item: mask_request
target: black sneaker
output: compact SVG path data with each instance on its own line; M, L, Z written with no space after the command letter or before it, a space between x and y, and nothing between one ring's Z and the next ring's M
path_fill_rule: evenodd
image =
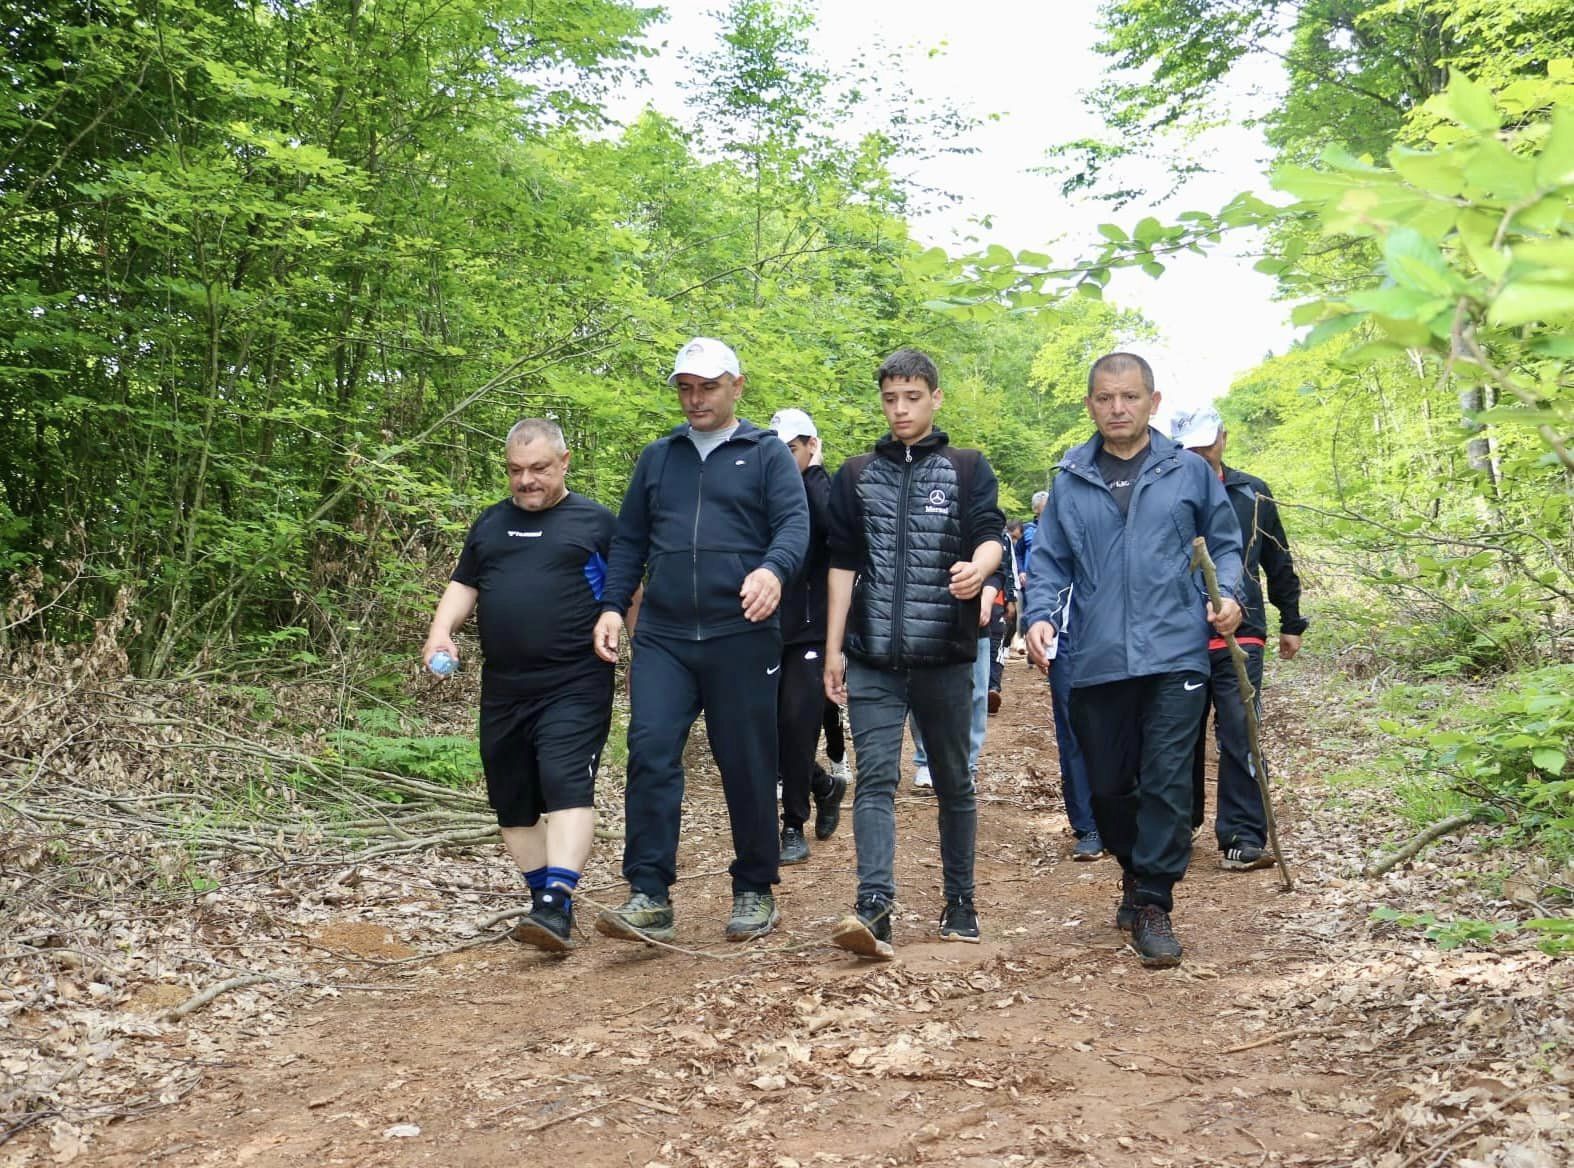
M947 902L940 921L939 934L942 940L975 943L980 943L980 932L977 915L971 898L950 898Z
M784 827L781 832L779 864L784 865L794 865L806 862L811 855L801 827Z
M843 918L832 931L832 943L861 957L876 960L891 960L894 956L894 949L891 943L890 903L872 898L858 900L853 913Z
M1121 877L1121 898L1115 917L1115 925L1120 931L1130 932L1133 928L1137 915L1138 907L1135 900L1136 886L1136 877L1130 872L1122 868Z
M1143 965L1150 968L1166 968L1178 965L1181 960L1182 948L1173 931L1169 913L1156 905L1144 904L1137 909L1133 927L1131 943Z
M1245 843L1231 846L1222 852L1220 865L1223 870L1244 871L1272 867L1275 862L1273 856L1257 844Z
M848 781L845 774L825 773L826 788L823 792L812 788L811 793L816 809L814 830L817 840L828 840L833 836L839 824L842 803L845 796ZM845 772L845 762L841 767Z
M560 893L548 888L537 896L535 907L509 932L512 940L552 953L565 953L574 947L573 932L572 904L564 904Z

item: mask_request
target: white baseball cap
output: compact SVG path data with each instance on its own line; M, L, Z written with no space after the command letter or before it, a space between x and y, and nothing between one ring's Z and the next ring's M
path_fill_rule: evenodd
M695 337L680 349L675 360L673 372L667 380L673 385L680 374L691 374L707 380L718 378L725 373L736 377L741 375L740 363L734 351L722 341L704 337Z
M1205 406L1193 411L1179 413L1174 416L1171 423L1171 437L1187 450L1212 446L1217 439L1223 426L1221 416L1213 406Z
M817 429L812 419L805 411L793 407L779 411L771 417L769 427L783 443L789 443L798 438L817 438Z

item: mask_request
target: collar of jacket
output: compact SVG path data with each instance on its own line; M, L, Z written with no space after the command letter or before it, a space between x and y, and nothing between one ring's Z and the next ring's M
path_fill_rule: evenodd
M1096 458L1103 445L1103 437L1096 432L1088 441L1070 450L1058 465L1059 469L1070 472L1086 480L1104 486L1103 478L1096 466ZM1177 463L1183 449L1179 444L1150 425L1148 432L1153 454L1144 465L1141 476L1145 478L1160 468L1167 468Z
M744 441L756 444L766 436L774 436L774 431L763 430L744 419L737 418L738 428L728 441ZM662 440L671 441L688 436L691 427L688 422L677 424Z
M908 445L901 442L889 432L877 442L874 448L876 453L883 457L900 462L905 461ZM948 435L943 431L936 429L910 446L916 457L922 457L948 444Z
M1235 486L1246 486L1256 490L1256 478L1225 463L1221 480L1226 487Z

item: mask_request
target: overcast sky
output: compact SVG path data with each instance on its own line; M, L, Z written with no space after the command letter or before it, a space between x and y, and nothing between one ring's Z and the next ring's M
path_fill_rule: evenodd
M878 37L892 50L892 69L912 92L955 101L979 118L998 113L969 135L970 155L944 155L925 164L925 182L959 196L958 203L918 218L912 224L920 239L957 253L974 249L969 236L1011 248L1049 251L1059 263L1081 258L1096 248L1096 224L1114 220L1129 229L1147 213L1169 222L1180 209L1216 210L1242 189L1267 190L1261 167L1268 149L1255 131L1216 130L1202 148L1218 173L1195 181L1166 207L1130 205L1118 211L1092 200L1070 201L1059 194L1057 179L1029 172L1044 163L1047 146L1102 132L1079 98L1098 81L1107 63L1093 51L1097 0L1061 0L1053 4L986 0L865 0L819 6L814 46L831 68L843 67ZM1255 259L1218 251L1206 257L1179 257L1158 281L1133 270L1116 273L1106 298L1141 310L1160 327L1165 340L1142 349L1153 360L1169 409L1198 405L1224 393L1233 377L1255 365L1269 352L1283 352L1291 338L1287 305L1272 301L1272 279L1250 270ZM612 108L628 118L645 104L687 119L679 83L686 69L678 50L706 53L717 45L719 0L668 0L668 17L648 37L661 54L645 63L647 82L626 86ZM1155 165L1151 184L1161 192L1168 185ZM1251 105L1243 78L1239 105Z

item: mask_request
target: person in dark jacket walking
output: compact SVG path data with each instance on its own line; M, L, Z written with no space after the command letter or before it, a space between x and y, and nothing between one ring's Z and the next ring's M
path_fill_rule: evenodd
M875 375L889 432L873 450L844 462L833 483L825 693L848 706L858 766L853 811L858 870L856 906L833 930L833 942L863 957L891 958L890 910L894 898L895 796L905 720L911 708L925 744L936 790L945 905L938 928L942 939L977 943L981 937L973 899L977 819L975 787L968 766L974 664L978 658L981 589L1000 564L1004 518L997 504L997 478L978 451L952 448L933 420L944 398L932 359L912 348L889 356Z
M847 785L845 777L833 777L818 766L815 755L826 708L823 680L826 625L826 591L829 562L828 529L831 479L820 463L820 440L812 418L800 409L784 409L773 416L769 425L792 455L802 477L809 510L810 536L804 570L785 591L781 607L783 650L778 697L778 781L781 785L782 819L780 862L784 865L802 863L810 857L804 831L812 795L816 808L815 833L817 840L830 839L839 823L840 809Z
M606 935L629 940L667 940L676 934L669 889L675 879L684 774L681 757L691 726L703 709L710 746L720 771L736 855L730 869L734 895L727 939L743 940L769 932L779 920L772 888L778 879L779 845L776 831L777 697L782 647L777 609L785 586L799 575L807 552L809 521L802 480L786 446L734 413L745 382L735 353L718 339L696 338L680 349L670 378L688 422L643 449L622 503L593 644L603 660L616 661L626 613L637 588L645 581L631 663L624 873L632 889L625 905L598 915L596 929Z
M1279 611L1279 656L1287 661L1296 655L1309 622L1301 616L1299 606L1301 587L1277 505L1266 482L1222 462L1228 434L1216 409L1206 407L1172 418L1172 435L1179 444L1204 458L1218 476L1235 511L1244 538L1243 619L1235 637L1246 656L1249 677L1256 692L1259 717L1267 622L1261 576L1266 573L1268 598ZM1222 636L1210 640L1211 675L1207 691L1215 716L1215 731L1219 754L1215 829L1223 869L1236 871L1272 867L1275 859L1265 848L1267 826L1260 791L1250 757L1247 717L1234 667ZM1203 811L1207 706L1193 764L1194 825L1200 825Z
M1071 644L1061 646L1052 668L1072 671L1068 712L1089 773L1095 822L1104 845L1121 863L1123 892L1115 923L1132 931L1132 944L1145 966L1177 965L1183 952L1170 923L1174 886L1185 874L1191 845L1191 764L1209 672L1209 625L1221 635L1238 627L1242 547L1238 523L1221 485L1205 464L1148 424L1160 400L1148 362L1133 353L1112 353L1097 360L1090 370L1086 405L1098 432L1062 459L1052 494L1038 521L1028 585L1027 637L1030 656L1041 669L1049 669L1047 646L1066 617L1068 588ZM1191 564L1193 539L1204 536L1225 597L1215 613Z

